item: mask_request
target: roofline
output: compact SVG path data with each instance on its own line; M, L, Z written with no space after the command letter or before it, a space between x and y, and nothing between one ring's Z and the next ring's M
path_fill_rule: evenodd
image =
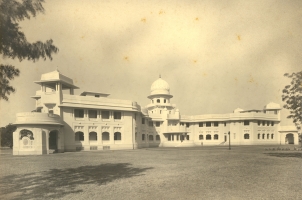
M46 80L34 81L34 83L41 85L42 83L53 82L60 82L65 84L69 86L74 89L79 89L79 87L65 81L58 79L53 79L51 80Z
M96 92L90 91L85 91L81 93L80 96L82 96L82 94L97 94L106 96L106 97L110 95L109 93Z
M173 95L167 94L152 94L146 97L150 99L153 97L158 96L165 96L171 98L173 97Z

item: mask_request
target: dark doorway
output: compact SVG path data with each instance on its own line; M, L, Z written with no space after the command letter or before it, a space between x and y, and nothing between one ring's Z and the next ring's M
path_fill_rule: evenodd
M294 144L294 135L290 133L288 135L287 133L285 140L286 144Z
M50 132L49 135L49 149L57 150L57 145L58 131L56 130L54 130Z
M224 138L224 142L228 141L227 140L227 135L225 135Z

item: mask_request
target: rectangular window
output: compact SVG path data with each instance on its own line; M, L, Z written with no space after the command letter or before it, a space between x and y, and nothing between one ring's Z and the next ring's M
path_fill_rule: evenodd
M149 121L149 126L152 127L153 125L153 121Z
M262 121L262 126L265 126L265 121Z
M203 122L200 122L199 125L199 127L203 127Z
M247 120L244 121L244 126L249 126L250 122Z
M272 126L274 126L274 122L272 120L271 125Z
M156 122L156 127L160 127L160 122Z
M101 111L102 120L103 119L109 119L110 115L109 111Z
M142 134L142 141L146 140L145 139L145 134Z
M145 124L145 118L142 118L142 124Z
M206 127L211 127L211 122L206 122Z
M224 126L226 126L226 124L228 123L224 122Z
M267 126L271 125L270 124L269 120L268 122L267 120Z
M258 121L258 126L262 125L261 124L261 121Z
M121 112L119 112L115 111L114 114L114 119L116 120L120 120L121 118Z
M89 110L88 113L89 118L95 118L96 120L97 116L97 110Z
M74 112L75 117L78 118L84 118L84 110L82 109L75 109Z
M220 122L214 122L214 127L218 127L219 123Z
M156 140L159 141L160 141L160 136L158 135L156 135Z
M275 109L274 114L278 114L278 111L276 110Z
M186 123L186 127L189 128L190 126L190 124L188 123Z

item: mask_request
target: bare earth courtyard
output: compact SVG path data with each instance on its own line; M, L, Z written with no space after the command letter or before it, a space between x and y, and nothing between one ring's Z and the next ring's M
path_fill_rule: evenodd
M39 156L12 156L10 150L1 150L0 159L0 199L302 199L301 187L302 179L302 151L294 151L292 145L290 151L267 150L276 147L252 146L238 146L229 151L227 146L216 147L172 148L155 148L121 151L98 151L54 154Z

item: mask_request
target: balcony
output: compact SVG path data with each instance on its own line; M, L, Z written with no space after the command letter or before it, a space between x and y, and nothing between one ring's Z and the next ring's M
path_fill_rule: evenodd
M187 132L187 130L185 126L168 126L167 129L167 133L174 133L183 132Z
M29 124L37 124L42 125L40 124L51 125L56 125L63 126L63 122L60 116L58 115L45 113L33 112L25 112L21 113L17 113L16 116L16 123L15 121L14 125Z
M180 118L179 114L168 114L167 119L172 120L179 120Z
M41 99L37 99L39 100L36 100L36 108L43 108L43 104L41 103Z
M151 117L153 121L154 120L163 121L163 119L161 118L163 118L162 115L163 114L155 114L149 113L149 117Z

